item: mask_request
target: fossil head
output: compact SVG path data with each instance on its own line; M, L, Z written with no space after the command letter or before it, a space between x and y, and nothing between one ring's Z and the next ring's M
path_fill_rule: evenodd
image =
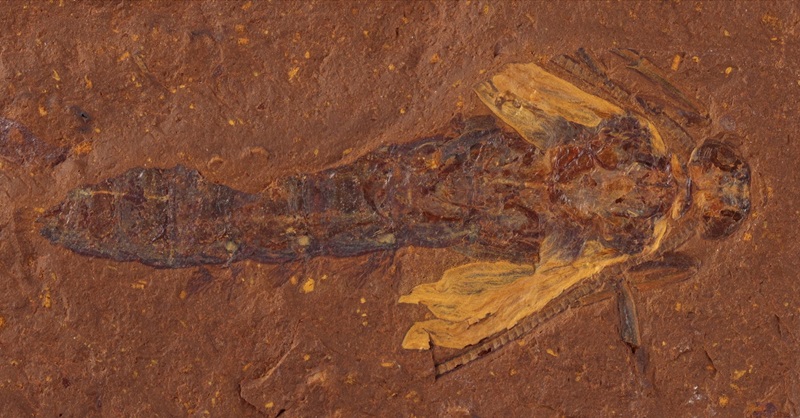
M707 140L693 151L689 162L688 169L692 184L692 200L703 227L702 234L704 238L710 239L723 238L733 233L744 220L750 209L750 167L734 147L716 138Z

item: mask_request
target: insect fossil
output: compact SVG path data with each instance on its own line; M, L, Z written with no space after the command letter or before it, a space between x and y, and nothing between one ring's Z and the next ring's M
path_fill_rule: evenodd
M403 341L404 348L423 349L435 345L465 350L460 354L435 366L437 375L445 374L508 342L569 307L599 297L609 288L619 295L622 338L635 349L640 345L630 287L645 286L656 276L679 281L693 271L695 261L674 251L697 230L710 240L729 236L749 213L749 166L725 139L709 138L698 145L673 119L678 116L693 122L704 119L697 106L671 85L650 62L629 50L615 50L632 68L663 89L678 110L660 109L616 85L582 49L575 58L561 55L550 62L556 69L584 84L584 90L534 64L510 64L475 90L488 107L515 131L499 128L492 117L477 117L459 123L454 133L376 149L351 163L315 173L289 176L276 181L260 194L249 194L206 181L198 172L181 166L168 169L136 168L97 184L79 188L41 217L42 234L53 242L82 254L169 268L226 263L247 259L265 263L279 263L321 255L345 257L408 246L448 247L474 257L474 262L447 270L439 282L420 285L399 301L426 304L437 319L414 323Z

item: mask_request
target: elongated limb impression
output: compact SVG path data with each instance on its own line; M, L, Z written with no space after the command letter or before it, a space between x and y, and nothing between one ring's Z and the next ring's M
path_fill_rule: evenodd
M673 99L677 101L689 121L698 122L708 119L703 114L702 107L687 96L669 81L665 73L648 59L640 55L638 52L631 49L612 49L611 52L627 60L629 68L640 74L650 81L657 85Z
M436 378L453 371L474 361L487 354L498 350L513 341L533 331L540 325L572 307L579 306L582 298L594 293L601 288L608 273L603 272L581 282L575 285L548 303L539 311L526 317L511 329L502 331L483 340L477 344L468 347L460 353L442 362L435 364ZM608 270L617 270L615 267Z

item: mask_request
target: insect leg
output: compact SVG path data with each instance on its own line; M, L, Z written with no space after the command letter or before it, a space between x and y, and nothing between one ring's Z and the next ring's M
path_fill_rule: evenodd
M697 271L699 267L697 260L685 254L679 253L664 253L660 259L647 261L632 267L626 272L626 276L629 281L637 291L645 291L662 286L687 280L693 276Z
M624 278L615 282L614 285L617 295L617 305L619 313L620 325L620 335L622 339L631 350L634 357L637 373L642 377L644 386L648 389L652 388L652 383L651 371L649 365L648 354L646 348L642 345L640 328L638 322L637 309L634 301L632 289Z
M558 297L552 300L539 311L524 318L512 328L493 335L472 346L466 348L454 356L441 362L435 363L435 374L436 378L453 371L470 363L489 353L496 351L511 342L527 334L537 328L538 326L570 308L581 306L581 299L597 291L603 283L604 274L599 274L573 286Z
M633 104L638 105L631 94L611 80L599 67L584 49L582 48L578 50L579 60L567 55L560 55L552 58L551 62L573 77L592 87L601 91L612 98L619 105Z
M620 332L622 340L635 352L641 345L641 338L637 318L637 312L630 287L626 280L619 280L614 285L617 296L617 304L620 316Z
M630 49L612 49L611 52L626 60L629 68L643 76L648 80L657 85L683 108L686 113L687 120L698 122L707 118L702 114L701 107L689 98L669 81L663 71L646 58L640 55L637 51Z

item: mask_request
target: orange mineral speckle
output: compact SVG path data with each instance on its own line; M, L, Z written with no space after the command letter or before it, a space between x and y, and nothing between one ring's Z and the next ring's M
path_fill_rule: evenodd
M42 301L42 306L45 308L50 308L52 305L52 301L50 292L48 288L46 288L45 291L44 295L41 297Z
M293 67L293 68L289 70L287 74L288 76L288 80L293 80L297 75L300 69L299 67Z
M673 58L671 65L671 70L673 71L677 71L680 67L682 61L682 57L680 54L676 54Z
M300 289L302 293L311 293L315 288L315 280L312 278L308 278L304 283Z
M91 142L87 141L83 141L73 148L73 151L75 155L85 155L91 152L93 148L93 146Z

